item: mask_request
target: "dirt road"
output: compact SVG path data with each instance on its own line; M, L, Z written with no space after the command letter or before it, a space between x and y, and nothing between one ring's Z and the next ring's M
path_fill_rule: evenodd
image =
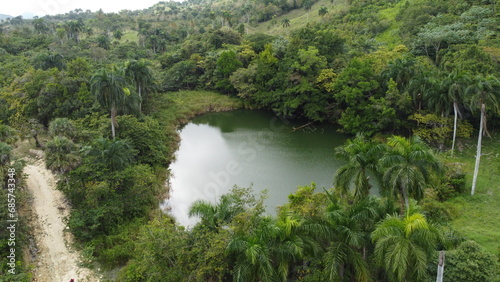
M90 269L84 268L79 266L79 253L69 249L72 237L70 233L63 230L67 229L63 219L69 214L69 207L64 201L64 197L62 193L55 189L55 181L54 176L51 171L47 170L42 159L24 167L24 172L27 176L27 185L33 197L32 210L34 217L35 226L33 231L39 250L36 260L36 267L34 271L34 281L52 282L53 281L69 281L74 278L76 282L81 281L99 281Z

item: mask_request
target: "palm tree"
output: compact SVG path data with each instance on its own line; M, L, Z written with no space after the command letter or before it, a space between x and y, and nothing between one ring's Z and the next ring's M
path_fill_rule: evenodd
M12 147L6 143L2 142L0 142L0 174L1 172L0 180L5 180L7 176L8 168L8 167L11 163L11 155Z
M100 69L95 73L91 79L91 92L96 96L97 100L101 106L105 108L110 110L111 125L112 131L112 136L115 140L115 125L117 125L116 118L117 112L119 107L122 107L125 101L125 79L120 73L115 70L110 72L104 69Z
M17 131L11 127L6 125L0 124L0 142L3 142L9 144L14 144L18 139Z
M60 70L62 70L65 66L64 61L64 57L60 54L50 53L48 54L40 54L40 55L36 57L35 66L36 68L40 68L44 70L47 70L52 68L56 68Z
M283 19L281 24L283 28L286 28L290 26L290 20L288 18L284 18L286 19Z
M110 48L110 42L109 38L107 34L100 34L96 39L97 46L102 48L106 50L109 50Z
M304 8L307 12L307 22L309 22L309 12L314 4L313 1L309 0L305 0L303 3Z
M76 167L80 162L80 158L77 153L77 148L75 144L69 139L65 137L61 136L55 136L54 139L46 144L46 164L47 168L57 172L63 173L67 172Z
M452 157L453 155L455 144L457 129L457 125L458 115L460 114L459 107L459 103L463 100L466 88L469 83L469 79L466 73L458 70L453 70L443 81L443 86L447 91L447 100L453 104L454 118L454 126L451 153Z
M371 280L367 262L367 253L370 248L370 233L373 229L375 224L385 213L382 209L378 199L371 197L367 197L350 205L348 200L340 199L327 192L328 197L331 203L328 206L323 220L305 224L305 228L320 242L326 242L326 251L323 257L324 271L325 279L329 281L367 281Z
M451 102L448 98L448 96L443 93L448 91L447 85L443 84L444 78L435 79L433 82L433 86L430 90L429 88L424 95L424 98L428 108L436 113L442 117L447 116L451 108L450 107Z
M384 188L389 190L391 194L399 198L401 202L401 213L404 211L403 200L407 210L409 207L409 198L413 197L417 199L422 198L425 187L429 182L432 173L439 173L442 171L441 164L431 150L427 147L425 143L415 136L410 139L398 136L394 136L389 138L387 143L390 148L384 157L380 161L381 168L385 169L383 177Z
M432 72L425 72L419 68L417 68L414 73L414 76L410 80L408 86L408 90L413 100L415 107L415 109L420 110L422 109L422 102L425 98L429 97L430 92L435 92L437 87L437 83L434 78L436 75Z
M383 78L388 82L391 78L397 83L399 91L402 93L408 91L410 84L411 80L418 76L419 69L416 65L416 60L411 57L407 57L403 58L399 58L392 61L388 64L388 68L382 73Z
M254 281L271 282L279 280L278 275L273 266L270 247L274 247L270 243L277 235L278 230L270 217L259 218L258 227L247 233L235 234L229 243L227 249L229 254L234 257L233 281L241 282L250 281Z
M304 257L314 257L319 249L318 243L308 234L308 230L301 228L304 222L303 218L298 215L287 207L280 208L277 219L269 217L262 217L259 212L249 211L240 214L240 219L233 223L234 234L227 248L229 254L234 262L233 273L233 281L287 281L291 270L293 266L302 265ZM245 218L244 223L241 223L241 218ZM243 224L243 229L237 226Z
M81 19L79 20L73 20L65 23L64 26L68 36L68 38L73 39L78 42L79 40L79 33L85 30L85 26L82 20Z
M56 28L56 34L57 36L60 40L61 46L63 43L63 39L66 35L67 36L66 30L63 28L60 27Z
M318 15L321 17L326 16L324 15L328 14L328 9L326 7L322 6L318 11Z
M358 281L370 281L370 276L367 262L363 257L364 251L368 242L366 237L367 234L363 227L364 222L376 217L376 212L371 205L367 205L366 199L362 205L357 205L343 208L336 204L331 204L327 211L326 217L330 225L331 235L331 244L324 257L325 268L325 272L329 280L334 280L340 277L342 281L345 278Z
M113 31L113 36L115 39L120 40L124 34L122 30L120 29L115 29L117 30Z
M150 63L144 60L131 60L125 63L125 76L133 81L133 82L137 88L137 92L141 101L144 100L143 99L142 94L142 90L145 90L153 81L153 76L152 72L150 68ZM141 102L139 104L139 112L141 112Z
M90 27L88 27L84 29L84 31L87 36L88 37L92 36L94 33L93 29Z
M215 204L202 200L195 201L189 208L189 217L197 216L201 218L201 223L212 231L216 231L220 227L229 223L235 215L244 211L242 206L236 205L234 197L232 197L228 194L226 194L221 196L218 204Z
M32 23L33 23L34 28L37 33L41 34L45 34L49 29L43 18L37 18L39 19L34 19Z
M99 138L94 141L91 149L87 154L95 158L96 163L102 164L108 168L112 171L119 171L123 170L129 166L133 163L134 157L137 152L130 144L127 140L111 140L103 138Z
M423 214L415 213L408 208L406 214L402 219L397 214L389 215L377 225L371 236L375 246L374 256L377 263L384 268L391 281L421 281L425 280L428 266L428 258L435 250L439 241L439 235L435 227L428 223Z
M475 77L473 84L466 88L466 95L470 97L471 109L480 109L480 122L477 148L475 166L471 191L471 195L474 195L476 186L480 162L482 138L483 134L490 136L487 129L486 105L491 106L497 114L500 110L500 106L498 102L498 96L500 96L500 81L495 77L491 75L486 77L479 75Z
M347 162L344 166L340 167L336 172L334 176L334 187L340 189L340 192L344 195L348 193L352 184L354 184L354 199L359 200L367 196L372 185L371 186L367 172L378 173L376 168L377 162L382 155L385 149L384 145L376 144L367 140L365 136L361 134L358 134L355 139L347 141L346 145L335 148L335 153L336 157Z
M276 237L268 244L272 244L271 253L273 258L274 266L277 271L278 277L283 281L287 281L291 267L298 264L302 259L309 257L316 257L316 254L319 252L320 246L306 230L302 228L305 220L287 207L282 207L278 215L275 225Z
M77 130L74 124L70 119L66 118L57 118L50 122L49 127L49 131L50 135L54 136L62 136L66 137L70 139L74 138Z
M231 13L227 11L223 11L221 17L222 15L222 19L223 21L222 26L224 26L224 23L227 22L230 27L231 25L231 21L233 17Z

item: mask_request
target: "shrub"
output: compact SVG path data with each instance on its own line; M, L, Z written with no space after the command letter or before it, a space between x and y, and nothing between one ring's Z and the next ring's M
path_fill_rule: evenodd
M67 118L57 118L50 122L49 127L49 131L50 135L54 136L61 136L69 138L67 139L72 139L75 137L76 133L76 128L73 122Z
M457 249L446 252L445 263L444 281L459 281L463 282L492 281L497 267L497 259L494 255L482 250L480 246L474 241L465 241L459 245ZM437 255L435 261L437 264Z
M120 128L117 135L122 139L127 139L134 149L138 151L136 158L139 163L148 164L152 166L166 166L170 159L170 150L169 146L170 142L167 131L155 120L146 116L142 121L132 116L121 116L117 118Z
M443 202L438 201L438 196L439 192L433 189L426 189L424 193L424 199L420 202L420 206L421 206L426 217L436 222L445 222L451 220L456 215L456 211L454 207L449 203Z
M77 151L77 146L69 139L65 137L61 136L55 136L54 139L46 144L46 167L54 171L57 171L63 173L67 172L73 169L79 165L80 161L80 157Z

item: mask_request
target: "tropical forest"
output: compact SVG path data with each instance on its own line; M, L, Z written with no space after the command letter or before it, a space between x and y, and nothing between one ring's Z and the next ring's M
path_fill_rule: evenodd
M500 8L495 0L191 0L160 2L146 9L111 12L76 9L69 12L31 18L1 15L0 20L0 254L0 281L472 281L500 281ZM207 156L208 173L197 172L199 156ZM258 122L266 131L242 136ZM179 184L182 176L196 188L190 190ZM211 144L235 145L219 152ZM225 140L209 139L215 132ZM272 181L262 186L259 181L267 177ZM246 176L244 184L235 180L237 176ZM230 153L245 159L236 162Z

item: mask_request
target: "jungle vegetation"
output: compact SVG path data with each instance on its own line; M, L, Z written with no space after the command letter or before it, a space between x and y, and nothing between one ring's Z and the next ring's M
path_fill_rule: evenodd
M23 165L12 152L21 139L46 151L46 166L59 175L58 189L65 193L73 209L67 223L84 255L87 266L100 266L111 281L424 281L435 278L438 250L447 251L445 281L494 281L499 279L498 258L500 229L494 215L498 215L499 148L497 136L500 112L500 61L499 14L496 0L258 0L254 1L192 0L182 2L162 2L143 10L109 13L78 10L33 19L9 18L0 20L0 172ZM175 219L159 210L168 168L178 143L176 127L200 113L235 109L241 107L266 109L286 118L338 124L341 131L353 137L333 153L346 164L332 174L332 187L300 186L274 216L264 214L264 194L254 194L250 188L236 187L216 202L196 202L189 213L201 219L191 230L178 225ZM29 262L18 260L25 270L16 276L7 276L4 260L8 251L6 228L0 229L0 281L26 281L29 277ZM382 197L368 196L374 180L381 184ZM2 203L1 216L8 209Z

